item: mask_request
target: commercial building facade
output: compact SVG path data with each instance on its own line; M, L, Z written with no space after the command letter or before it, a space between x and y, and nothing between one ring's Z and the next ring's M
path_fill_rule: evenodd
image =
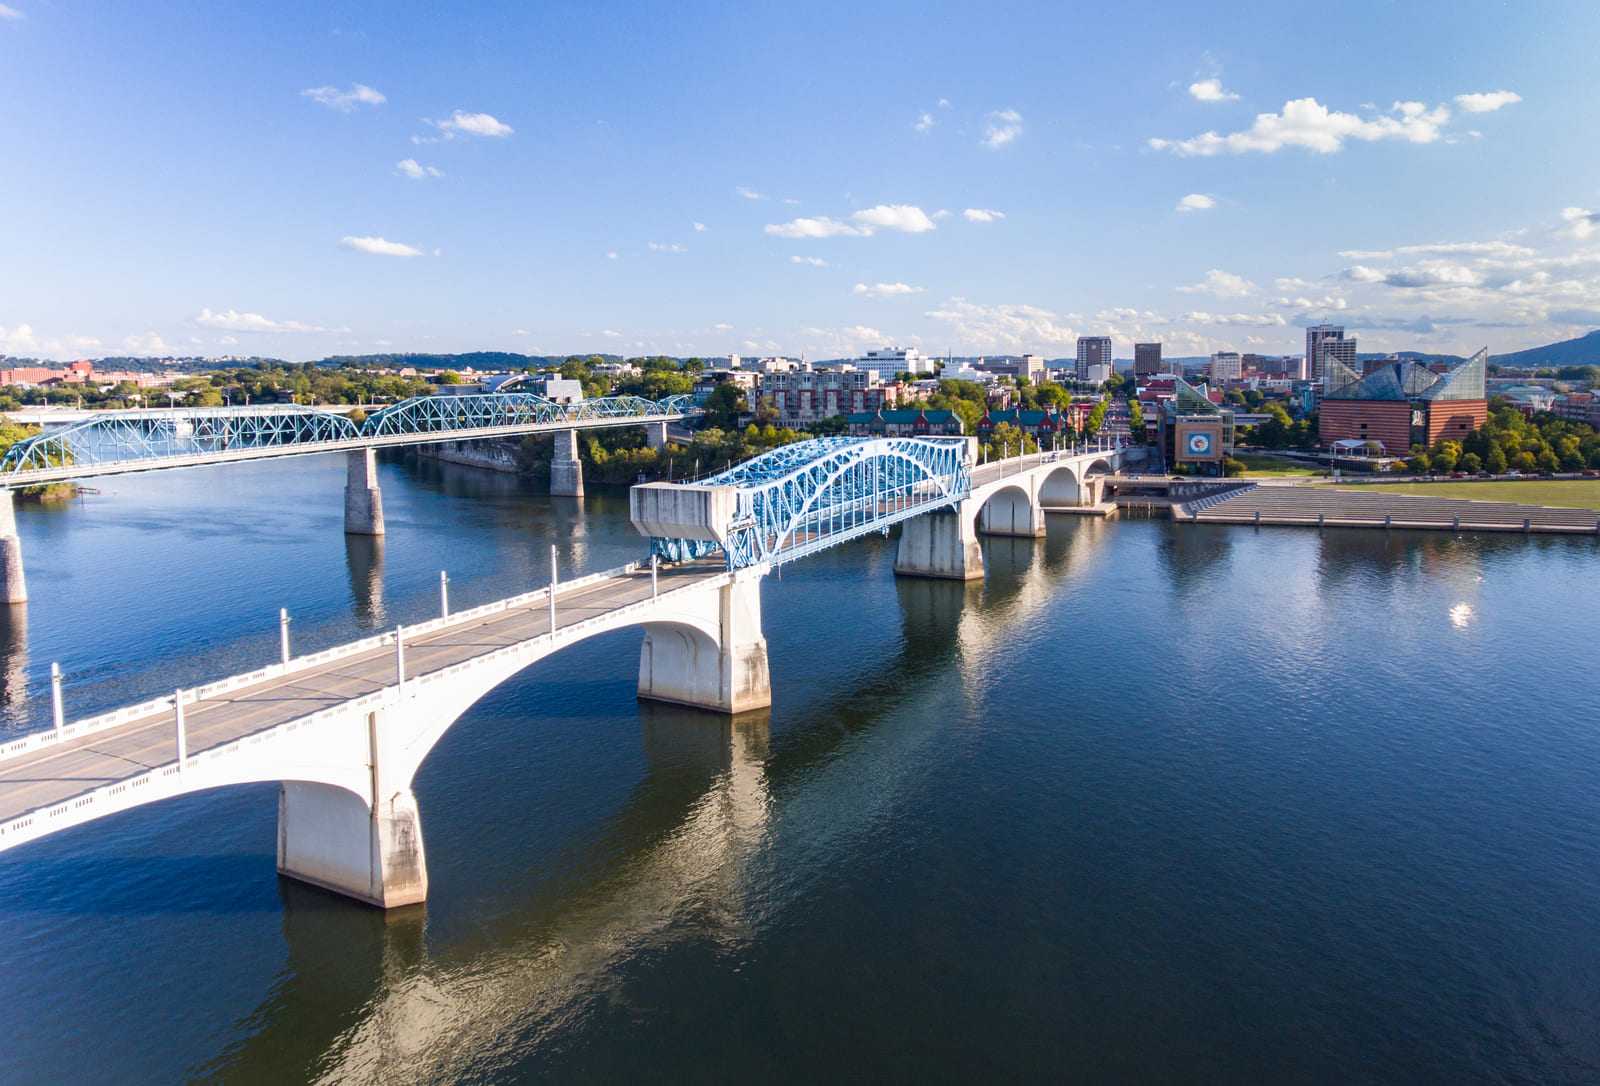
M1108 379L1113 363L1111 338L1106 336L1078 337L1076 345L1076 378L1081 381L1102 381ZM1101 371L1106 375L1096 378L1090 374ZM1104 367L1103 371L1095 367Z
M1443 439L1460 440L1484 423L1488 415L1485 382L1488 353L1486 347L1467 360L1439 372L1414 361L1388 363L1363 376L1352 367L1331 358L1323 377L1323 393L1318 412L1320 441L1325 447L1339 441L1379 442L1387 455L1402 455L1414 445L1430 446Z
M765 374L760 381L760 399L776 411L780 425L802 427L819 420L844 415L873 413L898 403L899 385L881 383L877 374L859 369L839 369Z
M1163 372L1162 345L1159 341L1151 343L1134 343L1134 376L1152 374L1158 374Z

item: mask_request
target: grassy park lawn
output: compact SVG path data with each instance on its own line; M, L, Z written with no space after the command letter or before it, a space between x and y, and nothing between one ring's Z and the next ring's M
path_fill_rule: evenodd
M1522 481L1470 481L1446 483L1401 483L1361 488L1367 490L1471 500L1515 502L1549 506L1600 509L1600 479L1560 480L1539 479Z
M1235 452L1235 457L1246 465L1245 477L1252 478L1288 477L1326 475L1327 471L1309 464L1264 454Z

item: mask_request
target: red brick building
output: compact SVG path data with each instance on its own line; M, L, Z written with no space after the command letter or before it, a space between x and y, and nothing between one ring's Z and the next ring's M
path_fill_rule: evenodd
M1363 376L1336 360L1329 361L1323 375L1324 389L1319 408L1319 440L1327 447L1340 440L1379 441L1387 455L1402 455L1414 444L1430 446L1443 439L1460 440L1487 420L1487 397L1485 391L1487 348L1455 366L1434 368L1406 360L1383 364Z

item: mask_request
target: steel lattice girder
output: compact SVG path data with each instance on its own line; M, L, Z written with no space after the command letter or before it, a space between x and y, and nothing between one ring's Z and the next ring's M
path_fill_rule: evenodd
M340 413L293 405L266 405L258 407L107 412L65 428L17 442L0 461L0 476L69 464L86 466L272 448L295 448L367 438L464 431L602 419L676 417L687 411L687 396L659 402L631 396L601 398L566 406L526 392L476 395L414 397L376 412L359 425Z
M908 438L869 439L836 437L815 439L782 447L690 485L701 487L738 487L734 527L723 548L730 569L766 562L776 564L889 526L899 520L960 501L970 492L970 469L966 439ZM705 556L716 549L715 543L660 538L651 543L655 552L672 561Z

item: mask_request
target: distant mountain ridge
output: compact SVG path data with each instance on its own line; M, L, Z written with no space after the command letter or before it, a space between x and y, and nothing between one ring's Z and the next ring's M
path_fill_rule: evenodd
M1519 368L1557 368L1600 363L1600 329L1576 338L1501 355L1490 355L1489 363L1500 366Z

